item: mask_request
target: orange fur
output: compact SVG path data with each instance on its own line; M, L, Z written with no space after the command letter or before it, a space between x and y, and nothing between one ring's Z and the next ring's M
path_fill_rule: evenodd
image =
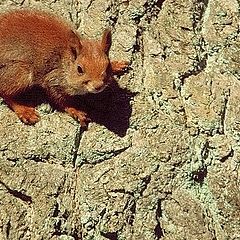
M111 45L111 34L109 30L104 31L101 41L86 40L81 39L77 33L64 21L57 18L57 17L45 12L28 10L16 10L0 15L0 95L24 123L29 124L33 124L39 120L39 117L33 108L20 103L16 99L17 95L34 86L38 86L42 88L47 92L50 101L54 102L58 107L67 112L85 126L88 119L85 113L72 107L69 100L73 95L82 95L88 93L96 93L102 91L109 83L111 74L117 73L127 67L128 62L114 62L110 63L108 56L108 52Z

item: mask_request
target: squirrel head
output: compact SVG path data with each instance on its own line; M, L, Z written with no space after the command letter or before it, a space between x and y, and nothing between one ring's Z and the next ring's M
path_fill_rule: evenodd
M98 93L104 90L111 80L109 72L110 70L110 63L108 55L109 50L111 46L111 31L107 29L103 32L102 39L97 41L91 40L80 39L80 37L75 34L74 35L73 41L70 42L70 49L71 59L68 70L69 74L67 85L68 85L68 93L71 95L82 95L88 93Z

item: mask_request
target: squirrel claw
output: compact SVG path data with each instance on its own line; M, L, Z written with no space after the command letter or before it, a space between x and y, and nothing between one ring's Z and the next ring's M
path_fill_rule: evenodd
M81 127L86 128L88 127L88 123L92 121L89 117L88 118L86 113L85 113L82 115L77 117L77 119L80 123Z
M69 108L65 108L65 111L71 116L75 119L80 122L81 127L86 128L87 128L89 122L91 122L91 120L87 115L85 112L81 111L71 107L67 107Z
M32 125L38 122L40 117L39 116L36 112L34 108L28 108L24 109L24 110L20 112L16 112L20 120L24 123L30 125Z

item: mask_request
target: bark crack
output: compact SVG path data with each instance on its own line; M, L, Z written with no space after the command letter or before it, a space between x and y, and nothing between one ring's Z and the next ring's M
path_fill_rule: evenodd
M117 232L106 232L108 233L101 232L101 235L106 238L110 240L118 240Z
M208 6L208 0L196 0L196 4L194 5L193 12L193 22L192 24L194 37L193 38L197 44L195 46L194 44L195 54L195 58L193 62L192 68L184 72L179 74L179 75L174 81L173 85L175 90L179 91L181 95L181 91L186 79L192 76L196 76L205 70L207 66L208 60L208 52L206 51L207 45L206 41L202 35L203 21L206 10Z
M89 3L86 8L86 10L87 12L92 5L94 1L95 0L90 0Z
M8 193L17 198L21 200L30 204L32 203L32 197L21 192L16 190L14 190L7 186L4 182L0 181L0 184L4 186Z
M140 192L140 196L142 196L144 192L147 188L151 181L151 175L149 175L141 179L142 181L142 186Z
M160 238L164 237L163 230L161 226L160 218L162 217L161 201L159 198L157 205L156 212L156 218L157 224L154 231L157 238L158 239L162 239Z
M225 94L224 98L224 101L221 113L220 112L221 122L220 120L221 124L219 131L220 134L225 134L225 130L226 126L225 126L227 111L229 100L230 93L230 89L227 90L229 91Z
M79 125L75 136L75 137L73 149L73 154L72 163L74 168L76 168L76 161L78 154L78 152L80 144L83 134L85 130L85 129L80 126Z

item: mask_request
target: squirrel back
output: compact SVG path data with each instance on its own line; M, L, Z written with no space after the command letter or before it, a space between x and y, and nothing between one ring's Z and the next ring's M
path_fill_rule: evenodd
M56 49L62 50L66 48L69 41L73 34L69 25L65 22L59 19L53 15L44 12L29 10L14 10L0 15L0 44L1 50L0 55L1 59L7 60L11 59L20 60L26 61L27 60L37 64L37 61L42 61L48 58L48 55L52 53Z

